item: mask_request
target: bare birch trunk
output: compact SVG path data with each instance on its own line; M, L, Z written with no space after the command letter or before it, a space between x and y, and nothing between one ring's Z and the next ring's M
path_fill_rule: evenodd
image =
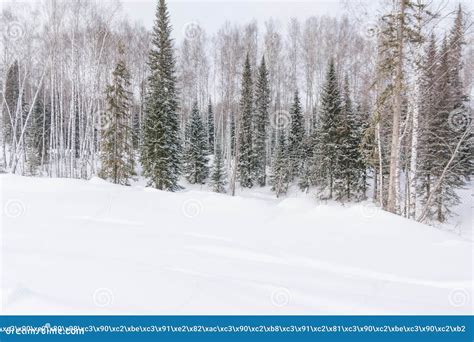
M387 210L394 213L397 213L397 199L399 195L399 170L400 148L400 122L402 107L403 70L404 54L404 21L406 0L400 0L400 6L397 32L398 54L394 94L394 102L393 121L391 147L389 180L388 193Z

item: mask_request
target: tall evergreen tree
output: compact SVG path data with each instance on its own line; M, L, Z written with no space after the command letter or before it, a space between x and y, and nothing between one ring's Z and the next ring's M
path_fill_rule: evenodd
M209 99L207 117L207 125L208 145L208 150L210 154L214 154L215 144L215 133L214 116L212 104L211 99Z
M250 188L254 185L253 184L254 159L252 139L253 134L252 134L253 104L253 92L252 73L250 64L249 55L247 54L245 61L242 79L240 107L241 113L240 118L239 137L238 168L240 183L241 187Z
M472 119L467 108L460 72L462 68L461 55L461 49L463 42L462 12L460 7L455 22L449 37L445 37L438 55L434 57L436 48L432 39L428 52L425 70L424 80L426 92L423 99L422 112L424 118L420 164L419 170L421 179L419 189L424 208L421 219L435 219L443 223L452 213L451 208L461 201L456 190L465 185L472 172L472 139L462 140L465 132L469 132ZM460 143L460 149L456 148Z
M152 46L149 56L150 75L148 81L148 91L146 99L145 118L143 133L143 142L141 158L144 175L149 178L149 184L159 189L173 191L180 189L178 182L181 169L181 145L179 133L179 124L177 114L177 99L174 50L169 16L165 0L159 0L156 15L156 19L152 35Z
M291 125L290 126L288 146L290 162L291 171L290 178L293 179L301 174L302 161L303 153L303 145L305 134L302 111L298 91L297 89L294 94L293 103L290 110Z
M22 105L20 102L20 89L19 68L18 61L15 60L12 66L8 70L5 85L5 106L3 106L3 140L4 144L16 144L17 135L13 140L14 135L13 132L19 133L21 126L20 120L22 115Z
M454 24L449 36L449 66L451 93L451 101L450 124L452 139L454 142L458 140L465 130L470 130L469 134L462 144L456 161L458 161L457 170L465 179L469 179L472 174L473 166L473 158L472 151L474 138L474 134L471 129L472 121L472 108L470 108L469 97L466 92L461 76L463 65L462 48L466 43L464 37L464 26L463 11L461 5L459 5Z
M336 198L350 200L354 197L359 199L363 197L363 192L365 188L364 179L365 167L361 152L361 129L362 124L354 111L350 94L348 78L346 77L344 83L343 101L342 110L342 129L339 133L341 137L340 144L340 151L337 170L341 172L337 177L338 181L335 186L336 194Z
M101 167L100 176L105 179L109 179L118 184L129 185L129 179L134 173L133 167L134 163L132 134L131 101L132 95L130 91L130 75L123 59L123 53L121 50L120 58L113 72L112 84L107 87L106 92L107 110L104 114L106 120L100 120L106 123L101 128L101 149L100 153L101 161Z
M227 179L222 151L219 144L216 145L213 167L211 174L211 186L214 191L220 193L225 193L226 191L225 187L227 183Z
M193 107L191 116L186 128L187 132L187 140L185 145L184 162L184 167L186 179L192 184L203 184L208 176L209 172L208 164L207 149L208 144L207 137L207 133L202 122L197 103L196 101L193 106Z
M324 86L322 90L320 112L317 130L316 128L317 144L316 142L313 158L313 183L319 187L322 192L327 191L328 198L333 198L334 187L336 182L339 182L342 173L341 166L338 162L341 158L341 151L342 135L344 128L341 99L335 67L333 59L329 63L328 69Z
M313 155L315 143L317 138L316 135L316 131L313 130L310 134L306 135L302 143L301 148L301 166L300 177L298 183L299 186L302 191L307 192L311 184L312 174Z
M254 141L255 179L257 184L261 186L266 186L267 146L267 127L269 120L270 90L269 86L268 73L265 62L265 58L263 56L258 72L258 78L256 83L255 96L255 114Z
M48 152L49 128L51 118L50 117L51 113L50 112L49 106L45 105L43 101L42 96L38 96L33 108L27 131L26 141L27 143L26 150L27 148L27 174L32 175L37 175L38 169L45 160Z
M436 36L432 34L426 51L424 56L423 65L423 72L421 88L422 96L420 114L420 147L418 153L418 174L417 185L419 194L418 199L419 197L424 204L430 195L434 177L433 172L435 162L436 143L437 139L435 123L436 115L435 116L438 97L437 92L439 88L436 86L438 74L438 53L436 43Z

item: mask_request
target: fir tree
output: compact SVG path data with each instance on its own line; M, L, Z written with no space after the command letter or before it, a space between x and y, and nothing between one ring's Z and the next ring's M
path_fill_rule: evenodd
M209 172L208 166L207 147L208 143L207 138L207 133L202 122L197 103L194 103L190 119L186 128L187 132L187 138L185 146L184 160L185 178L192 184L203 184L208 176Z
M251 188L253 185L254 157L252 143L252 130L253 108L253 95L252 74L249 57L247 53L243 71L240 106L241 114L240 119L239 136L238 169L240 181L240 185L245 188Z
M272 168L270 178L271 189L275 192L277 197L286 192L290 181L291 171L289 164L288 148L284 131L281 128L277 133L278 136L277 141L277 145L275 149L273 160Z
M313 158L313 167L312 175L313 183L319 187L321 191L327 191L327 196L332 199L335 183L341 182L342 169L338 162L341 158L341 149L342 135L344 131L344 127L340 94L336 72L333 60L331 58L329 65L324 86L322 90L320 113L316 132L317 140L315 147Z
M422 147L420 151L419 184L420 196L425 207L422 215L424 219L435 219L443 223L452 213L450 209L461 201L456 190L464 186L472 171L472 139L461 140L464 133L470 129L471 120L466 103L466 97L463 93L463 87L459 73L463 67L460 57L463 40L462 13L460 7L455 22L449 38L445 37L438 54L436 56L436 48L433 37L425 60L424 88L422 111L423 118ZM461 143L460 148L454 156L453 154L459 141ZM446 173L445 167L449 167Z
M225 170L223 157L221 149L219 144L217 144L216 147L214 161L212 170L211 175L211 186L214 191L220 193L225 193L226 191L225 187L227 183L227 178Z
M19 66L16 60L13 64L8 70L5 85L5 106L3 106L3 126L4 142L12 143L13 133L13 129L15 125L18 126L17 120L17 116L19 109L20 86L19 73Z
M294 94L293 103L290 112L291 123L289 135L288 144L291 172L290 177L292 180L300 175L302 164L303 150L302 152L305 134L302 111L298 91L296 90Z
M134 174L133 167L134 163L132 133L131 102L132 95L130 91L130 75L123 59L123 53L120 47L120 58L113 73L112 84L107 87L106 91L107 111L104 113L105 119L100 121L104 123L101 129L101 167L100 176L106 179L110 179L116 184L129 185L129 178Z
M438 53L436 43L436 36L432 34L424 57L422 82L421 86L422 94L420 116L420 146L418 154L418 178L417 185L420 199L424 204L430 195L434 177L433 172L435 162L434 155L436 148L437 137L435 133L436 129L434 120L438 98L436 83L438 64Z
M144 175L150 179L149 184L159 189L173 191L180 189L178 182L181 166L180 160L181 150L177 112L178 105L177 100L174 50L171 35L171 28L169 16L165 0L159 0L156 15L156 19L152 35L152 47L149 56L150 75L148 81L148 91L146 99L145 118L143 133L143 141L141 158Z
M215 147L214 143L215 137L215 133L214 116L212 104L211 100L209 99L208 107L207 120L207 124L208 144L208 150L210 154L213 154L214 152Z
M468 95L466 94L461 75L463 67L462 47L466 44L464 37L464 32L463 13L461 5L459 5L454 24L449 37L449 67L451 94L450 122L451 134L454 146L464 131L470 130L469 134L461 146L459 154L456 160L457 163L456 168L458 173L466 180L470 178L473 168L473 163L472 152L474 137L471 128L473 118Z
M44 104L40 96L38 96L33 108L26 137L27 145L27 174L33 176L38 174L38 169L46 157L48 142L48 132L45 127L49 127L50 119L50 111Z
M298 184L301 190L307 192L311 184L312 170L311 166L313 162L313 155L316 138L316 132L314 131L305 137L302 144L301 151L301 165L300 178Z
M258 77L255 92L255 110L256 110L254 130L255 131L254 140L255 179L257 184L264 187L266 184L266 167L267 155L266 157L267 147L266 143L267 139L267 127L269 119L270 91L269 87L268 74L265 62L265 58L263 56L258 72Z
M349 88L348 78L346 76L344 84L343 102L342 111L343 119L342 129L339 133L341 137L340 142L340 150L337 170L341 172L336 178L339 180L335 183L336 198L350 200L353 196L359 199L363 197L362 193L365 189L364 180L365 165L364 165L361 153L361 123L356 116L352 104Z

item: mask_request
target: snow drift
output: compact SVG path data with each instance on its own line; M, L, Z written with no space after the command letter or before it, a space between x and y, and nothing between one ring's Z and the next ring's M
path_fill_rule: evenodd
M170 193L138 186L130 187L116 186L97 179L89 181L65 179L30 178L10 175L2 175L2 308L5 314L472 314L472 242L455 235L384 212L368 203L343 207L335 204L317 204L311 197L276 199L264 191L235 197L193 190Z

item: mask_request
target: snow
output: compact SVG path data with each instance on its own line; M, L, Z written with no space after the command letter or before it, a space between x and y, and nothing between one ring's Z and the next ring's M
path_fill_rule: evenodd
M2 198L2 314L472 314L472 240L454 233L414 222L380 210L369 202L344 206L334 203L317 203L312 196L302 194L276 199L267 188L239 193L236 197L212 193L195 187L176 193L147 189L140 182L131 187L113 185L96 178L89 181L66 179L32 178L1 174Z

